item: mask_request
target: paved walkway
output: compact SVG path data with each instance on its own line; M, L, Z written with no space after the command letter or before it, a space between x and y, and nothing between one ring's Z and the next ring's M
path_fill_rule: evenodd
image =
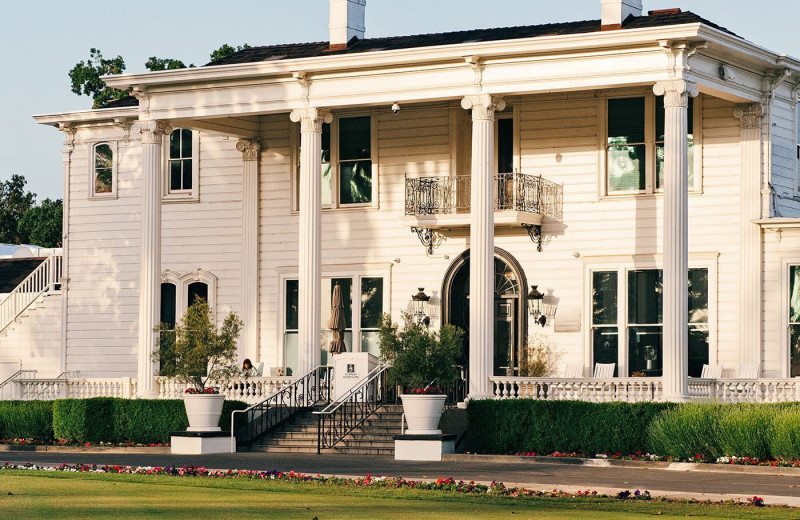
M758 474L746 471L715 472L660 469L643 465L632 467L597 467L573 464L521 460L511 461L488 458L481 460L460 459L441 462L420 462L396 461L388 457L367 456L247 453L197 456L164 454L98 453L59 453L3 452L0 456L0 464L7 462L53 465L62 463L113 464L137 466L194 465L217 469L237 469L294 471L303 473L344 476L385 475L417 479L436 479L442 477L452 477L458 480L482 482L500 481L509 486L517 485L540 490L560 489L570 491L590 489L608 493L628 489L648 490L654 495L715 500L761 496L770 504L782 504L800 507L800 475L796 471L785 474Z

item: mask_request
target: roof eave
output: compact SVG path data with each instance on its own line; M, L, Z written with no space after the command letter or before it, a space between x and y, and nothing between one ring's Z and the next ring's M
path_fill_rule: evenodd
M44 114L32 116L37 123L57 127L67 123L73 124L88 123L97 123L110 122L121 119L134 119L138 117L139 112L138 107L122 107L116 108L97 109L74 111L51 114Z

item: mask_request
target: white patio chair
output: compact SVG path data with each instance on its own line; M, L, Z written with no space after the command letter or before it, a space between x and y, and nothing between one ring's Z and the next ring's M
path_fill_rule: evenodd
M593 378L598 379L608 379L613 378L616 363L605 364L597 363L595 365Z
M758 379L760 371L760 364L744 364L739 367L738 374L738 379Z
M257 373L256 377L261 377L263 374L264 362L260 362L255 365L255 366Z
M701 379L717 379L721 378L723 366L721 365L708 365L704 364L702 370L701 375Z
M580 364L567 364L565 367L563 377L568 379L579 378L583 378L583 366Z

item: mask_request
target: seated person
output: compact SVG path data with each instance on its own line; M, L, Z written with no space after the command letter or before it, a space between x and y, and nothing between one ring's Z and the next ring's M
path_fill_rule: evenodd
M242 375L249 377L255 377L259 375L257 368L255 368L249 358L248 359L244 359L242 367Z

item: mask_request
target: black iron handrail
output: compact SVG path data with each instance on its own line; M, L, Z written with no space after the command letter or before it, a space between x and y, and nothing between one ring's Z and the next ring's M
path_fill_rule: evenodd
M319 366L318 367L262 401L244 410L238 410L231 413L231 451L235 452L236 444L248 444L281 424L298 413L312 409L314 405L321 401L330 403L330 393L333 367ZM236 427L236 414L245 414L241 424Z
M318 418L318 454L323 449L333 448L354 430L360 426L386 402L390 389L387 388L386 375L389 365L383 365L372 370L364 380L351 389L348 393L322 410L313 412Z

